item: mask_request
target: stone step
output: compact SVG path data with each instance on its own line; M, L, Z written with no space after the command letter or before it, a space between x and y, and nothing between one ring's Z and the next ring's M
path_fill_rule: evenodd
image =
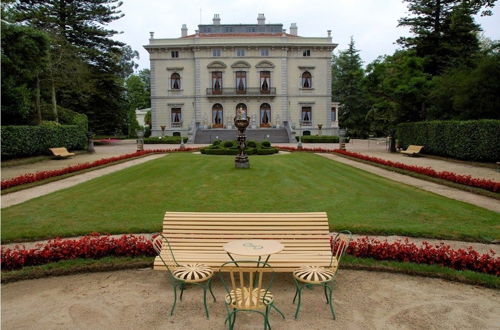
M272 143L288 143L289 141L288 135L286 129L282 128L268 128L264 129L246 129L247 142L249 140L260 142L268 140ZM204 144L211 143L218 138L218 139L223 140L237 140L238 131L235 129L198 129L195 138L194 143L199 144Z

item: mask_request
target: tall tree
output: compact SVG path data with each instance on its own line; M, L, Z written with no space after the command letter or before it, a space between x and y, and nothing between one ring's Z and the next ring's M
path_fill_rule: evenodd
M396 124L403 122L424 120L426 115L427 97L429 92L431 76L424 72L423 59L416 56L414 52L410 51L398 51L392 55L379 58L367 66L367 74L365 80L365 86L368 93L368 99L371 104L371 108L367 117L370 121L372 130L382 133L393 135Z
M50 97L54 110L57 103L66 106L70 105L75 111L87 113L91 129L105 133L113 133L124 126L127 120L127 107L124 98L124 80L134 69L133 59L138 54L120 42L111 38L118 32L106 28L107 24L123 16L119 9L123 2L116 0L17 0L12 6L14 19L45 31L51 35L53 53L48 80L52 82ZM76 86L69 84L65 84L64 78L73 75L75 71L84 72L87 84ZM75 61L69 59L78 59L87 66L86 70ZM67 62L73 65L60 65Z
M35 117L39 123L42 119L39 101L40 90L39 83L39 76L47 67L49 55L49 39L45 33L36 30L29 27L8 23L2 21L1 26L1 74L2 78L1 91L2 96L1 100L2 120L3 124L25 124L30 123L33 118L33 103L35 103L36 114Z
M362 62L358 51L355 47L354 39L351 37L348 49L340 52L339 55L332 58L332 100L340 103L339 114L339 122L342 127L347 127L352 135L358 135L360 136L368 134L368 124L365 119L367 110L364 94L363 85L364 72L362 66Z
M426 71L434 75L440 73L449 66L455 65L457 61L465 61L478 50L477 34L480 30L479 26L474 23L473 16L481 12L482 15L491 15L489 8L493 7L496 0L404 0L408 5L409 16L399 19L399 25L409 27L412 37L401 37L397 42L406 48L415 50L418 57L424 58Z

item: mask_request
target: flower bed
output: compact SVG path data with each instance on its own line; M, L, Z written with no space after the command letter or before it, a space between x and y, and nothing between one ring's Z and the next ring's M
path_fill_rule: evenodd
M437 171L429 167L424 167L413 165L409 165L399 162L394 162L379 158L348 151L337 149L313 148L306 148L298 149L295 147L279 147L280 150L293 151L302 151L326 153L336 153L355 158L383 165L401 169L424 175L449 181L460 184L483 189L495 192L500 192L500 182L493 181L488 179L474 178L469 175L462 175L446 171Z
M388 260L404 262L411 262L419 264L435 264L459 270L468 270L500 276L500 257L495 257L495 253L492 249L489 253L484 254L480 254L471 247L467 249L460 249L454 250L450 246L443 243L433 245L424 241L419 247L414 243L410 243L408 239L400 240L390 243L386 240L382 241L373 238L363 237L351 242L347 250L347 254L362 258L372 258L380 260Z
M1 269L6 270L11 270L63 260L82 258L91 258L96 259L108 256L154 256L155 252L149 239L139 235L124 235L120 237L112 237L108 235L101 235L94 233L78 239L57 239L51 240L44 244L38 244L35 248L27 249L22 246L17 246L13 249L7 248L2 248L1 255ZM391 243L365 237L352 241L347 249L347 253L357 257L372 258L383 260L390 260L423 264L437 264L459 270L470 270L500 276L500 258L496 257L493 251L486 254L480 254L472 248L455 250L444 244L434 245L424 242L419 246L405 240Z
M160 153L181 152L198 150L198 148L186 148L184 149L155 149L135 152L114 157L106 158L91 162L83 163L56 170L41 171L34 173L29 173L9 179L3 180L1 182L1 190L25 184L31 183L50 178L76 172L124 160L154 153Z

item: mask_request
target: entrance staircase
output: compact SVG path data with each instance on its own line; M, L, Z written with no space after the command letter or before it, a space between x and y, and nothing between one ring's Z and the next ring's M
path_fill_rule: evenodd
M247 129L245 133L248 141L251 140L261 142L267 140L273 143L290 143L288 132L285 128L259 128L257 129ZM235 129L197 129L194 141L195 144L207 144L211 143L217 139L225 141L228 140L237 140L238 131Z

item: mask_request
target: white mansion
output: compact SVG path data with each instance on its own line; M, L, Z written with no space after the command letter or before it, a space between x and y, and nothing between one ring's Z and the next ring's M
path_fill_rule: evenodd
M199 25L194 34L188 35L187 26L183 25L180 38L156 39L152 31L148 46L144 46L150 55L151 82L152 130L154 136L165 135L192 135L191 142L198 131L231 129L236 109L243 108L251 118L249 129L261 130L286 129L290 138L295 134L301 135L306 131L317 134L321 125L323 134L335 134L338 127L336 106L332 107L331 96L331 54L336 45L332 43L331 32L325 37L300 37L297 33L297 26L293 22L288 33L281 24L265 24L264 14L258 14L257 24L220 24L220 17L216 14L213 19L213 24Z

